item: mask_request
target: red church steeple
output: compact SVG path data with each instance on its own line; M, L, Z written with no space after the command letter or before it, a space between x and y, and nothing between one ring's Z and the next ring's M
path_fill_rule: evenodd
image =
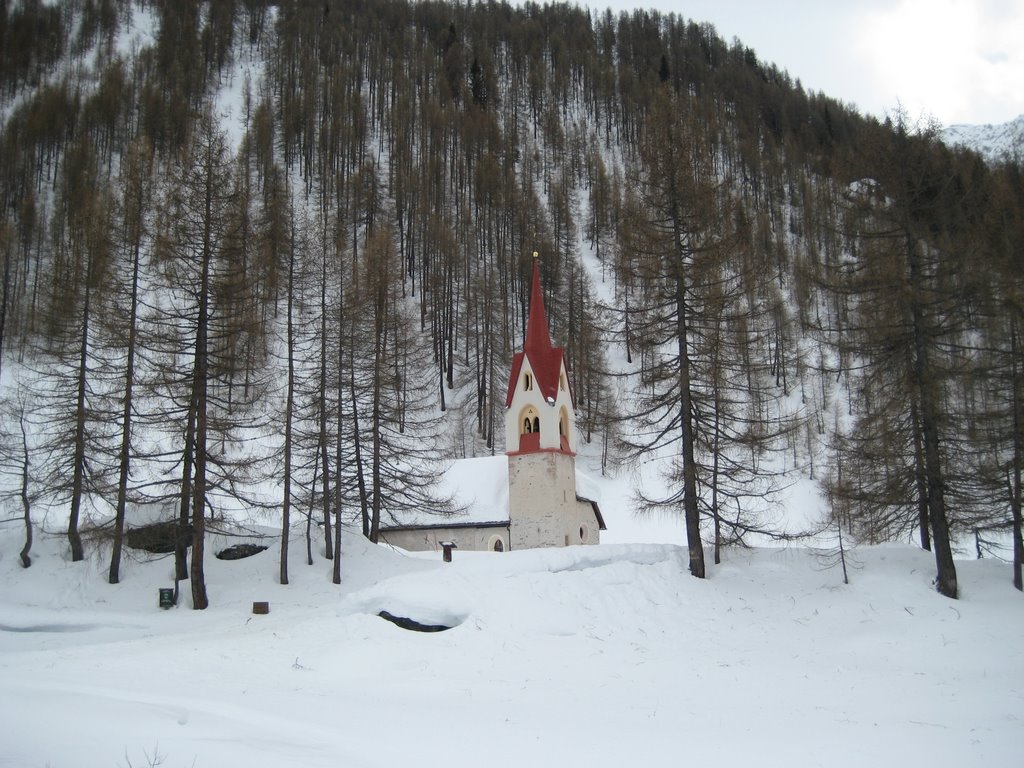
M532 284L526 335L523 351L515 354L512 365L506 402L506 407L511 405L521 370L524 357L528 359L538 387L547 403L555 401L561 381L560 376L562 372L564 353L562 347L552 347L541 285L538 253L534 252Z
M506 445L510 455L544 451L553 451L572 455L574 451L575 413L563 348L552 346L549 332L540 279L539 261L535 252L534 258L530 304L523 350L514 355L510 373L506 403Z
M524 352L531 353L531 359L535 356L541 357L549 355L552 348L540 279L539 260L538 255L535 251L533 262L532 284L526 335L524 346Z

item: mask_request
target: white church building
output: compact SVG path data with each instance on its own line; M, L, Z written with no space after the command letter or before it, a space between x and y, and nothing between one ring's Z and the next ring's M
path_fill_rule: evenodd
M552 347L541 287L538 258L535 252L527 330L523 350L515 354L510 371L505 418L506 455L457 460L443 477L441 492L453 495L467 510L439 522L436 516L402 520L402 524L381 525L381 541L409 550L438 550L443 542L453 542L459 549L500 551L529 548L599 543L600 531L605 529L594 483L576 470L576 437L574 401L562 347Z

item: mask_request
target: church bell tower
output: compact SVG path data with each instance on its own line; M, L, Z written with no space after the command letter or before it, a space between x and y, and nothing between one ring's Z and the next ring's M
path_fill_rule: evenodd
M534 252L532 283L526 335L523 349L513 356L506 401L505 432L509 466L510 544L512 549L598 542L598 528L590 505L577 499L575 468L576 435L574 402L562 347L552 347L541 286L538 254Z

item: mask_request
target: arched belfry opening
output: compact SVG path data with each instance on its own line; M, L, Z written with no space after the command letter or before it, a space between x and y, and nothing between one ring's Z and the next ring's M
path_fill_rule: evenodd
M560 449L566 451L570 451L570 447L571 443L570 439L572 423L568 409L563 405L559 413L559 429Z
M522 451L529 450L536 450L540 445L540 432L541 426L539 413L534 406L530 405L523 408L518 419L519 429L519 433L518 450Z
M520 418L520 434L540 433L540 421L538 411L532 406L527 406L523 411Z

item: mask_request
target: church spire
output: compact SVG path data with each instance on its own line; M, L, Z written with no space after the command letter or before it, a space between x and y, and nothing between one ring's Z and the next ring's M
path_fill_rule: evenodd
M538 255L534 253L531 295L523 349L513 356L506 402L506 443L510 454L550 451L573 454L575 416L572 392L569 384L563 348L552 345L542 291Z
M524 346L524 352L532 358L546 361L550 356L552 348L540 279L539 254L535 251L533 255L533 274L526 336Z
M552 345L542 291L538 255L534 252L531 294L525 339L522 351L514 355L506 406L511 405L524 360L529 360L530 382L535 381L543 401L549 404L556 402L559 391L563 390L571 395L564 369L564 349Z

